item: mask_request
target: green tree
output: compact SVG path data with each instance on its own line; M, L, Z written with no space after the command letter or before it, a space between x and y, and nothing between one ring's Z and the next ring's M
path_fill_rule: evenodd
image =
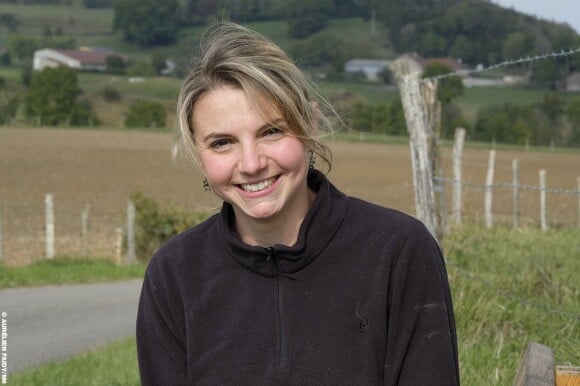
M455 99L463 95L464 91L463 83L460 77L454 75L452 76L448 76L439 80L437 94L439 101L445 104L449 104ZM453 72L452 68L442 63L432 63L425 68L422 77L427 78L449 74Z
M567 117L570 124L571 128L570 144L576 146L580 145L580 97L574 97L569 103L567 109Z
M178 35L180 24L180 5L177 0L116 0L114 4L114 16L113 27L114 31L122 31L124 39L129 42L138 44L143 46L164 45L168 45L175 42Z
M81 92L78 83L78 79L76 71L67 67L62 66L55 68L47 68L32 74L31 83L27 93L24 99L25 113L28 117L39 120L41 124L47 125L70 124L78 124L75 117L80 115L78 113L77 98Z
M128 127L165 127L166 113L164 106L158 102L146 100L140 100L133 104L130 109L125 120L125 125Z
M536 88L556 90L561 89L565 83L566 75L566 70L562 66L562 65L555 60L545 60L543 61L535 62L532 67L532 75L530 81L531 85Z
M323 29L326 25L332 8L332 4L330 0L292 0L287 7L287 11L289 27L288 31L291 37L301 39L306 38Z
M116 74L120 74L124 73L127 65L124 59L118 55L109 55L106 59L106 68L107 72Z

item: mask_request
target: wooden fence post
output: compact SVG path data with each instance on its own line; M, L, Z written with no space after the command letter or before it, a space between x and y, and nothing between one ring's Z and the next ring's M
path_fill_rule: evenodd
M130 200L127 207L127 254L126 263L131 264L135 262L135 222L136 212L134 203Z
M122 257L123 235L123 229L121 228L116 228L115 233L116 236L115 241L115 264L120 265L121 263Z
M88 232L90 221L90 205L86 205L84 209L82 210L81 215L81 225L82 227L81 231L82 241L82 256L88 256Z
M491 149L489 154L488 167L486 179L485 193L484 198L485 224L486 223L486 228L490 229L493 227L492 206L492 188L494 177L495 154L495 150Z
M462 218L462 159L465 134L465 128L457 128L455 131L453 154L453 217L453 222L457 225L461 224Z
M553 353L550 348L532 341L527 347L519 364L516 377L513 386L555 386L554 361Z
M547 224L546 213L546 170L542 168L539 172L539 177L540 199L540 214L541 230L544 231L548 228Z
M425 225L436 239L439 233L436 227L435 203L433 187L433 175L429 157L427 133L428 127L428 118L426 105L421 93L420 81L418 72L410 72L408 66L400 65L395 67L407 129L410 136L410 145L415 195L415 204L417 216Z
M54 257L55 251L55 224L53 198L53 194L45 194L45 226L46 248L46 258L51 259Z
M513 196L513 228L516 229L519 227L519 216L520 212L519 207L519 167L517 159L512 159L512 174Z

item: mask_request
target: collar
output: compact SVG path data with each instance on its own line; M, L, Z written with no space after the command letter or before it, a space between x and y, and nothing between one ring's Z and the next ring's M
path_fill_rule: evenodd
M348 200L346 196L335 188L323 174L315 169L308 173L308 187L318 194L301 225L297 241L293 246L276 245L269 248L245 244L239 237L234 227L234 212L231 204L224 202L218 221L220 233L225 235L225 244L232 257L242 266L261 275L271 277L295 273L311 263L324 249L334 237L346 217L348 210Z

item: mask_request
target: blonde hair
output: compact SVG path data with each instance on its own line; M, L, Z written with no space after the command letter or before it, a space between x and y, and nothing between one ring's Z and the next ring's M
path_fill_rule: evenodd
M196 157L195 129L192 114L196 102L207 92L217 87L227 85L242 89L253 101L266 101L273 106L261 106L262 110L266 107L273 107L282 114L289 127L290 132L302 141L307 149L312 151L324 161L330 171L332 160L331 150L317 136L318 129L325 133L333 132L329 116L339 117L327 101L312 89L304 76L282 49L259 33L234 23L227 22L216 24L208 29L201 40L199 57L192 64L180 90L177 106L179 128L178 133L178 142L195 161Z

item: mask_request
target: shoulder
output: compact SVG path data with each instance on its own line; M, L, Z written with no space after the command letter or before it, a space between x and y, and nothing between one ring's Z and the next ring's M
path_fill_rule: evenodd
M407 235L413 231L426 229L421 221L410 215L394 209L382 206L354 197L349 197L350 204L349 209L349 219L355 225L386 230L402 235Z
M219 232L215 229L219 214L216 214L197 225L175 236L160 246L148 264L146 275L152 278L169 275L173 275L183 270L186 266L190 265L200 258L206 249L208 244Z
M437 243L427 228L421 221L410 215L394 209L380 206L357 198L349 197L350 202L348 215L345 221L344 231L359 238L372 241L372 244L381 245L384 250L395 259L410 250L420 253L417 249L431 253L439 254Z

